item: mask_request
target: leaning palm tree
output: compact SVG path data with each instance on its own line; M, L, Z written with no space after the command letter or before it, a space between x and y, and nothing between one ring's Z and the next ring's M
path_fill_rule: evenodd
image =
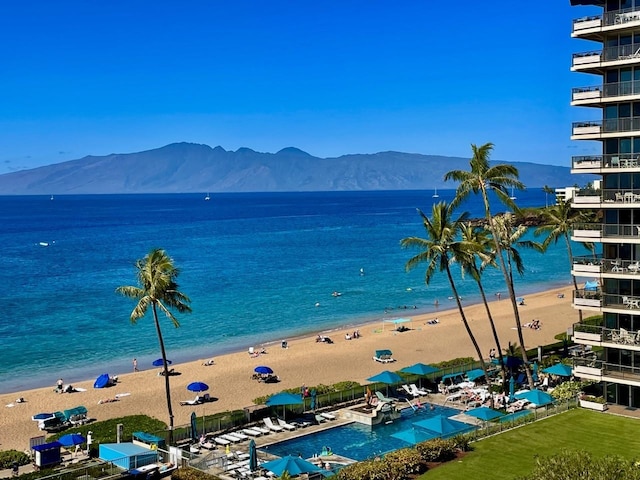
M489 157L494 145L490 142L479 147L472 144L473 157L470 161L471 171L455 170L448 172L445 176L445 180L453 180L459 182L453 204L458 205L471 194L480 194L483 201L486 219L493 237L497 260L504 277L508 290L519 338L523 339L521 323L513 285L509 278L507 267L501 247L498 242L489 200L489 191L494 192L500 202L514 211L519 211L509 194L507 188L515 188L519 190L524 189L524 184L518 180L519 173L516 167L506 164L490 165ZM528 366L528 360L524 343L522 343L521 347L524 363ZM527 368L527 373L531 389L533 387L533 381L531 373Z
M136 324L138 320L144 317L150 306L152 311L162 357L164 370L166 398L169 418L169 443L173 444L173 435L174 417L172 409L170 390L170 378L164 342L158 317L158 310L162 311L171 321L175 327L179 327L179 323L170 309L174 309L181 314L191 312L189 305L190 299L178 290L176 279L179 273L172 260L163 249L154 249L142 259L137 260L135 265L137 278L139 286L121 286L116 288L116 292L138 301L130 316L131 323Z
M418 254L409 259L406 264L406 270L409 271L421 264L426 262L425 282L428 286L436 271L446 272L463 323L469 337L476 351L488 385L490 384L490 380L481 350L467 320L450 268L451 258L465 256L463 252L477 248L473 244L459 238L459 230L468 216L466 212L461 214L458 218L452 220L453 207L445 202L440 202L432 206L432 217L428 218L420 209L418 212L422 218L427 238L409 237L401 240L401 247L406 248L415 248L421 250Z
M485 292L482 282L482 273L487 266L496 266L492 250L493 242L488 233L485 229L475 227L470 223L466 223L461 228L461 238L465 241L470 243L474 247L465 251L463 255L460 255L454 258L461 265L463 272L469 274L476 282L483 301L498 353L502 351L501 344ZM499 355L498 360L502 372L503 384L503 390L505 389L507 376L503 356ZM480 265L476 262L480 259Z
M543 248L547 249L552 242L557 244L559 239L563 238L566 243L570 267L573 267L573 257L570 236L575 224L588 221L587 215L580 211L571 207L572 199L567 199L542 211L542 217L544 224L535 229L535 235L545 234L547 235L542 244ZM576 292L578 289L576 276L572 274L572 279ZM579 321L581 323L583 319L582 310L578 309ZM584 245L590 250L594 250L593 244L588 243Z

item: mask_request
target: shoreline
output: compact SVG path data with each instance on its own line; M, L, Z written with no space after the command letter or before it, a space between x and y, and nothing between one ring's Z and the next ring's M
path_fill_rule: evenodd
M418 309L393 307L376 315L372 313L351 318L340 324L336 323L319 329L311 325L298 327L296 331L290 335L285 334L252 343L250 335L235 343L218 347L197 346L192 349L181 348L167 354L173 360L175 365L199 361L205 358L214 358L246 352L249 347L265 347L278 346L282 340L294 340L315 336L319 333L331 333L344 330L362 329L390 318L448 314L452 310L458 311L455 302L443 298L438 308L431 304L424 305ZM119 357L108 363L101 362L100 366L88 365L82 368L76 368L66 375L71 384L86 382L104 373L121 376L130 372L132 357ZM22 378L23 382L9 381L0 386L0 395L14 394L22 391L50 387L58 376L66 374L57 371L48 373L35 380ZM542 293L551 289L562 288L570 284L557 282L558 284L515 285L520 296ZM137 356L140 371L150 371L155 369L149 365L159 356L157 343L153 349L158 351L150 355ZM482 303L479 293L464 298L470 301L463 307L467 309ZM488 294L490 304L496 300L493 294ZM502 301L509 297L502 296Z
M348 379L366 385L367 378L386 369L395 371L418 362L433 363L458 357L477 356L460 321L458 309L444 309L436 313L413 315L409 331L400 333L388 328L382 329L382 319L354 326L331 329L332 344L316 343L315 336L327 331L315 330L313 334L287 338L289 348L280 348L279 341L267 342L267 354L250 357L246 350L215 356L215 365L203 367L204 358L184 363L175 362L171 367L181 374L171 377L172 400L176 426L188 424L190 415L195 410L201 415L242 408L253 404L253 399L303 385L331 384ZM13 448L23 450L28 447L30 437L41 435L30 416L43 412L68 409L80 405L87 406L89 418L103 420L134 414L145 414L167 422L166 405L164 401L164 377L158 376L159 368L119 374L119 381L115 386L105 389L93 389L93 380L73 381L73 385L87 391L65 394L53 393L55 378L48 387L1 394L0 401L4 410L0 440L3 449ZM526 295L526 305L521 308L523 324L536 318L541 320L541 330L523 329L527 348L552 343L555 335L564 331L578 321L578 314L571 306L571 285ZM510 302L503 296L502 300L492 299L490 303L503 348L517 340ZM464 308L481 350L487 354L494 341L481 302ZM209 392L217 401L193 407L181 406L178 402L194 398L194 394L185 388L192 381L202 381L210 386ZM256 365L269 365L281 379L279 384L262 384L250 379ZM392 350L396 363L383 365L372 360L375 350L384 348ZM360 329L361 339L345 340L344 333ZM99 404L99 400L120 396L118 401ZM440 321L435 325L427 325L427 321L436 316ZM14 403L18 397L24 397L25 403Z

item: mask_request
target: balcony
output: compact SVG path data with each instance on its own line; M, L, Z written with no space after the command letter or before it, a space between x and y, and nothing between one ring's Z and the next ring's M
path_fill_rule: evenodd
M574 359L574 363L573 374L577 377L599 381L606 381L612 383L623 384L635 386L640 386L640 368L617 364L607 363L599 360L585 359Z
M571 173L612 173L629 171L631 169L636 169L640 170L640 155L628 153L621 153L617 154L596 155L584 156L576 156L572 157L572 168Z
M628 118L619 118L590 121L574 122L572 126L572 140L582 140L608 138L613 138L617 136L621 133L640 136L640 117L630 117Z
M629 350L640 351L640 332L630 331L623 328L617 329L606 328L602 326L582 324L578 323L573 326L573 339L575 343L582 345L588 345L600 347L616 348L620 349Z
M603 14L584 17L573 20L573 27L571 36L575 38L582 38L596 40L601 38L603 32L616 31L637 27L640 17L640 13L631 9L623 9L625 10L610 11Z
M583 207L590 208L618 208L626 206L637 208L640 203L640 189L632 189L624 191L617 189L606 189L602 190L588 189L575 190L572 200L572 207L577 208Z
M603 302L602 297L602 293L598 291L587 291L583 289L579 289L573 291L573 307L578 309L585 310L601 311L601 309Z
M603 68L620 65L631 65L640 61L640 43L607 47L600 50L585 52L573 53L571 71L579 71L587 73L600 73Z
M578 242L593 242L616 243L623 240L627 243L631 243L636 244L640 243L640 224L636 225L626 224L609 224L586 223L582 224L576 224L572 233L571 239Z
M584 206L599 207L603 202L602 194L604 193L599 190L591 189L579 189L581 190L576 190L572 199L572 203L575 207Z
M635 315L640 315L640 297L625 295L602 293L600 289L594 290L578 289L573 291L573 297L572 306L576 309L600 312L620 312L629 313Z
M624 82L609 83L597 86L581 87L572 89L572 96L571 105L578 106L597 106L609 102L629 101L633 97L640 96L640 81L628 81Z
M638 276L640 272L640 261L613 259L606 259L599 255L589 255L591 256L574 257L571 274L575 276L588 277L601 275L613 278L621 278Z

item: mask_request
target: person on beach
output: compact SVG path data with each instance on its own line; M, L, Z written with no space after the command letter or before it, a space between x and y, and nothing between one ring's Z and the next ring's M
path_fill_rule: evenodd
M59 393L63 393L63 391L64 383L62 378L60 378L57 380L56 387L56 392Z
M133 370L134 372L138 372L138 365L137 360L135 357L132 362L133 364Z

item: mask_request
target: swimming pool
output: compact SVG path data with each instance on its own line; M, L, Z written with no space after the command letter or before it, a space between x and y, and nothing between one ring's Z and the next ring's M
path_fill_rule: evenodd
M304 458L310 458L321 453L324 447L330 447L332 452L358 461L362 461L379 455L410 446L411 444L391 436L394 433L413 428L413 423L430 418L436 415L442 415L448 417L459 414L461 410L439 406L434 411L420 410L414 412L410 409L403 410L401 417L390 424L384 425L370 426L358 423L354 423L333 428L312 434L281 442L260 448L262 450L278 456L292 455L296 456L300 455ZM475 428L470 425L469 431ZM434 439L439 435L433 435Z

